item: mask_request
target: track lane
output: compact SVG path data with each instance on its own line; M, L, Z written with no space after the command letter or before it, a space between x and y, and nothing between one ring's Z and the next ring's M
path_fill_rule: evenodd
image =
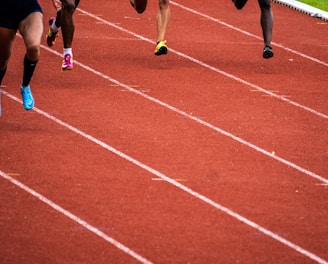
M91 92L91 95L94 100L92 104L87 106L89 106L91 110L82 110L78 109L67 99L66 100L63 98L74 98L75 103L78 105L83 105L84 100L83 97L76 96L76 91L82 91L84 87L80 87L74 84L80 77L72 73L73 77L71 80L66 79L59 83L58 84L58 88L54 87L48 87L49 90L53 89L58 90L63 87L63 84L68 81L72 83L71 87L65 88L65 94L62 94L60 104L62 108L60 108L57 102L51 102L52 109L57 115L62 116L72 121L72 117L74 117L74 122L80 126L88 129L93 132L100 135L105 138L108 138L108 129L105 128L101 128L101 123L106 124L111 124L113 117L119 112L121 117L118 121L114 121L114 127L112 124L112 127L116 128L116 131L110 139L115 141L115 137L122 135L116 140L124 150L125 148L129 153L139 155L147 155L143 158L151 161L151 163L156 164L160 167L167 166L159 162L163 162L164 156L167 161L168 166L172 166L171 170L174 171L178 175L180 175L179 172L181 164L185 164L188 168L188 163L190 156L188 156L183 159L183 163L176 162L176 166L173 165L172 157L168 157L165 153L176 153L174 154L182 153L176 156L183 158L186 149L178 150L175 145L181 146L186 145L186 148L190 148L190 146L194 145L196 150L199 143L207 149L207 153L203 157L204 160L210 155L215 157L215 150L208 146L211 143L206 143L201 140L192 144L190 138L186 143L182 144L181 137L185 137L187 132L194 136L203 135L203 133L193 132L194 128L189 132L190 128L190 123L188 120L185 125L184 121L181 129L176 129L172 131L172 127L169 126L164 130L163 125L159 124L156 120L156 116L162 112L162 118L158 120L163 122L163 118L166 118L166 115L170 116L173 114L167 113L163 113L164 112L157 109L158 107L149 107L147 102L146 104L143 100L136 99L138 98L132 95L134 103L130 103L125 101L127 97L125 93L124 96L121 95L113 97L118 100L115 105L109 106L112 114L108 117L104 117L99 115L99 108L96 108L102 105L101 100L99 100L99 97L105 98L106 93L108 97L108 90L104 91L100 91L98 81L104 85L109 85L102 81L97 78L92 77L88 79L88 83L92 83L96 79L98 88L96 92ZM163 141L163 145L159 150L158 146L158 141L153 142L154 135L159 135ZM136 127L132 122L135 122L135 120L146 122L146 124L141 126L139 131L135 131ZM152 122L147 121L145 117L145 113L143 109L147 110L148 116L151 112ZM47 98L43 98L39 100L41 104L47 105L51 100ZM147 84L146 85L142 85L141 89L146 89L148 92L149 88L147 87L154 87ZM223 151L224 147L219 154L226 153L233 153L227 147L227 151ZM178 126L181 122L181 118L174 117L178 119L174 123ZM128 121L123 126L119 124L120 120ZM142 150L145 149L151 153L147 154L140 152L140 149ZM165 123L172 125L171 117ZM126 65L118 68L123 68L127 67L127 70L133 69L133 67L129 68ZM191 171L192 169L183 167L183 169L187 171ZM305 199L309 197L307 192L303 197ZM168 147L171 148L165 148L165 142L169 143ZM197 165L192 167L202 171ZM194 184L199 186L199 181L196 180ZM103 107L108 109L108 104L104 104ZM51 70L45 75L51 76ZM168 133L161 134L159 133L166 130ZM203 162L205 161L200 160L200 164L207 164ZM138 112L139 119L134 115ZM99 125L93 121L99 120ZM213 142L217 142L216 135ZM137 143L136 147L135 144L136 138L138 138ZM133 79L138 76L129 76ZM158 128L153 131L151 130L158 126ZM219 168L219 163L214 166ZM117 94L114 92L109 94L112 95ZM246 191L251 187L245 187ZM253 183L258 179L256 176ZM57 95L55 90L53 96ZM115 86L109 89L116 89ZM194 95L198 95L201 93L198 92ZM216 189L213 189L208 192L212 192ZM130 64L130 60L126 60L129 64ZM159 86L163 89L163 84ZM194 173L196 178L198 173ZM70 92L71 88L73 90L71 94ZM185 65L185 63L182 63L181 66ZM165 89L162 93L167 92ZM141 148L137 148L138 144ZM132 150L131 146L135 146ZM159 153L159 155L155 155L155 153ZM270 174L266 179L270 178ZM181 131L185 131L181 134L180 133ZM122 41L118 43L121 45ZM195 72L198 71L196 67ZM167 98L171 101L173 99ZM179 134L175 135L177 131ZM226 177L223 181L228 179ZM204 236L207 237L205 232ZM238 248L241 249L242 245ZM123 73L122 76L126 76ZM183 82L179 83L183 85ZM120 91L120 93L124 93L124 92ZM119 101L118 98L122 98ZM122 109L119 111L119 107ZM205 131L202 128L201 131ZM154 128L154 123L156 125ZM307 213L310 215L312 213ZM201 156L201 153L198 154ZM301 205L301 202L298 203ZM61 89L61 93L63 92ZM190 104L188 101L188 105ZM199 176L203 174L199 174ZM229 190L227 187L227 191ZM288 193L286 190L286 194ZM309 196L313 196L313 194Z

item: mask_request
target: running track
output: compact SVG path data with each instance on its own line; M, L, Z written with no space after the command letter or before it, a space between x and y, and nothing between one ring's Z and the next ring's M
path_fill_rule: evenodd
M21 105L19 89L23 44L21 38L16 39L14 52L3 85L3 114L0 120L0 263L255 263L328 263L328 89L328 24L273 3L275 19L273 46L276 56L268 61L261 58L262 43L257 1L250 1L242 12L235 10L230 1L195 1L177 0L171 3L172 18L167 36L170 52L167 56L157 57L153 55L157 1L150 1L147 11L142 15L135 14L127 1L115 0L111 1L99 0L96 5L84 0L75 15L76 31L74 46L75 68L72 72L60 72L62 46L61 38L51 50L43 42L41 58L32 83L36 106L34 111L26 112ZM45 15L45 32L48 17L54 12L49 1L42 1Z

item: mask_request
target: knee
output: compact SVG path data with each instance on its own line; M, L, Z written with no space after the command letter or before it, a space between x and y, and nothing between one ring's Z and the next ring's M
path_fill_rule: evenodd
M164 10L168 8L169 6L169 0L159 0L159 8L162 10Z
M262 11L263 10L269 10L271 7L270 0L258 0L259 5Z
M72 13L73 13L76 8L75 0L64 0L63 2L62 0L62 5L63 9L64 9L69 12Z
M40 46L38 45L34 45L27 47L26 52L27 56L30 60L35 61L39 59L40 53Z

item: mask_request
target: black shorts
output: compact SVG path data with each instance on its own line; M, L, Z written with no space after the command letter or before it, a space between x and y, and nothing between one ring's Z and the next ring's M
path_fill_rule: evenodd
M42 13L42 9L40 5L37 0L0 0L0 27L2 27L10 29L18 29L20 22L26 18L26 17L32 13L37 12L38 12Z

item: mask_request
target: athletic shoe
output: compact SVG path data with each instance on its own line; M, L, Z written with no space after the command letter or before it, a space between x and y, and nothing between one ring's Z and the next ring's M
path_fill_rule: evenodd
M69 54L68 54L64 55L64 56L62 64L62 70L72 70L73 68L73 57Z
M263 52L263 58L268 59L274 56L274 54L271 47L269 46L265 46Z
M53 32L51 28L51 26L55 20L55 18L53 17L49 19L49 28L46 38L48 46L51 47L55 44L56 39L58 36L58 30L57 32Z
M31 91L30 86L26 87L21 87L21 94L23 102L23 107L24 105L25 110L31 110L34 106L34 100Z
M232 0L232 1L237 9L239 10L243 8L247 2L247 0Z
M160 41L158 42L154 53L156 53L154 54L158 56L160 55L167 54L168 52L168 46L166 44L166 40L162 40L164 41Z

